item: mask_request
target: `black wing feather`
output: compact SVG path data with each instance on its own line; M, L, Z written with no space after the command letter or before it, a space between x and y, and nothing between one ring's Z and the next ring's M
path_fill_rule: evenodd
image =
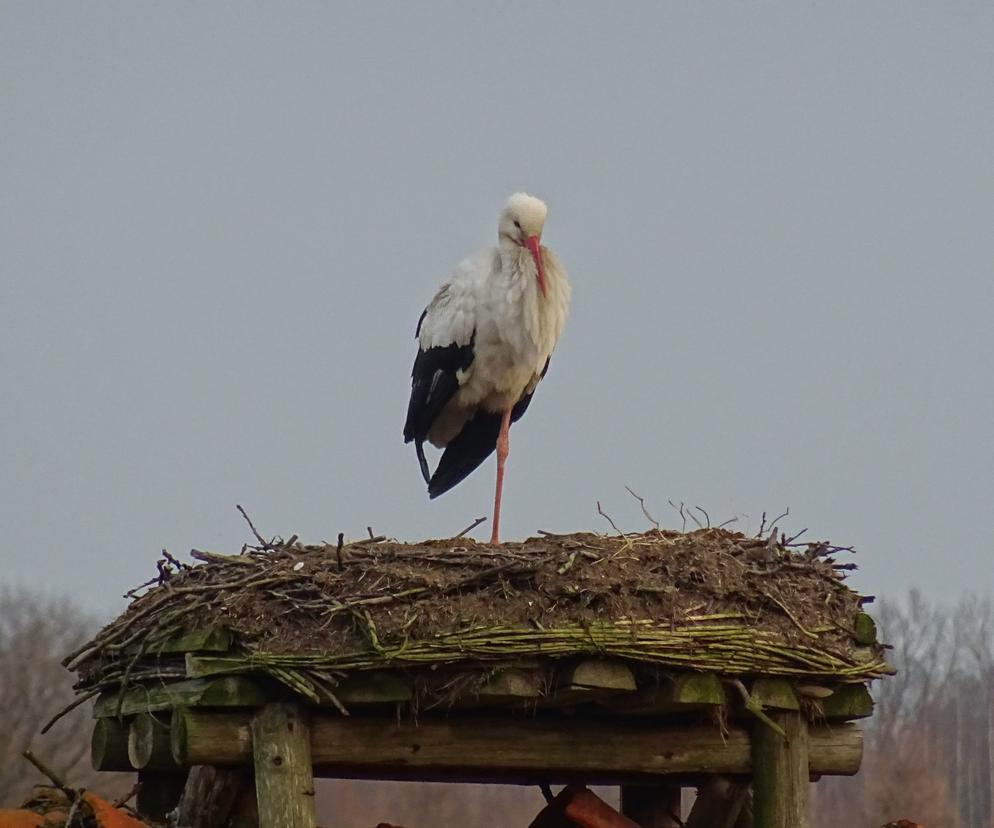
M414 440L423 442L435 420L459 387L457 371L464 371L472 364L475 331L469 343L462 346L455 344L418 351L412 371L412 389L404 431L405 443Z

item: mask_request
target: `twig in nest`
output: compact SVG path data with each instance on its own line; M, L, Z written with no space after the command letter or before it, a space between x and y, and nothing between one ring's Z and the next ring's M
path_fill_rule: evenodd
M775 518L770 524L769 529L772 530L779 520L785 517L789 516L789 507L787 507L785 511Z
M337 546L336 550L337 566L338 572L343 570L342 552L344 543L344 533L340 532L337 539Z
M113 801L112 807L116 808L120 808L136 796L143 784L142 782L137 782L131 789L130 791L123 796Z
M191 566L180 561L172 555L165 549L162 549L162 554L165 560L174 566L178 571L192 568Z
M681 532L686 532L686 516L684 513L684 505L683 501L678 508L672 500L668 500L669 505L679 512L682 520Z
M487 520L487 516L483 516L476 519L468 526L460 532L453 537L456 539L462 537Z
M766 520L766 513L764 510L762 514L761 524L757 533L756 536L758 538L762 537L765 528Z
M654 526L658 531L660 528L660 524L647 510L644 498L636 493L629 487L626 484L625 488L639 503L642 511L645 516Z
M372 539L376 537L374 532L371 526L367 526L367 530L369 539Z
M29 749L25 749L21 755L33 765L57 787L64 792L70 801L75 801L78 795L77 791L69 786L62 777L45 762L38 757Z
M623 536L624 534L617 526L611 518L602 509L600 501L597 501L596 504L598 513L606 519L614 529L619 536Z
M738 516L733 516L733 517L719 524L715 528L721 529L729 525L738 521Z
M743 698L745 708L765 724L786 739L786 734L782 727L771 719L764 711L761 702L750 694L743 683L740 679L733 679L727 682L737 689Z
M808 531L807 527L806 527L793 536L783 541L783 546L789 546L793 545L798 538Z
M687 515L692 519L699 529L705 528L698 518L694 515L692 510L688 507L686 511ZM681 501L681 506L685 505Z
M385 535L376 535L356 541L351 543L350 546L366 546L382 542L387 539Z
M694 508L701 512L705 517L708 529L711 525L710 522L710 518L707 512L703 508L699 506L695 506Z
M51 727L63 717L77 707L90 700L101 692L98 688L78 698L59 712L48 721L40 731L42 735L48 732Z
M271 543L266 541L259 533L244 509L240 505L236 504L236 507L248 524L253 534L260 544L263 549L271 549L272 547Z

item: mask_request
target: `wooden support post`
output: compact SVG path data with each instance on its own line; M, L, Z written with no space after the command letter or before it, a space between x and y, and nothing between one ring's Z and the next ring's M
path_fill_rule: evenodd
M787 734L785 739L765 722L756 722L753 727L752 745L754 818L755 828L809 828L807 809L810 771L809 767L807 722L798 711L771 712L770 717Z
M259 821L259 828L315 828L314 784L311 751L310 728L297 704L269 704L262 708L252 721L251 727Z
M148 770L141 770L138 774L138 780L141 784L136 797L136 809L145 820L161 823L168 823L166 815L176 807L183 793L187 775L182 772L175 772Z
M662 784L651 786L622 785L621 790L621 812L636 823L642 828L680 828L682 813L682 789L680 784Z
M254 789L251 785L248 772L240 768L222 768L206 765L193 766L190 771L182 797L179 803L176 824L185 828L222 828L230 823L241 795L246 788L250 789L254 799Z
M696 800L685 824L685 828L752 828L751 798L748 783L739 779L734 780L719 776L710 777L699 789Z

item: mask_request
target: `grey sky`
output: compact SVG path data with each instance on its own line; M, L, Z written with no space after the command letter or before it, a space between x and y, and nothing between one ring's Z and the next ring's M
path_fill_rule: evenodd
M528 3L470 4L50 3L0 2L0 528L3 582L46 584L104 612L119 609L121 592L150 576L159 548L236 550L248 534L233 505L242 502L265 531L316 540L374 529L409 540L452 533L491 509L493 461L439 501L428 503L413 452L401 439L417 315L457 259L494 239L497 213L508 193L525 188L550 203L545 240L567 264L574 286L573 315L531 410L512 433L503 530L512 539L537 530L605 529L595 499L627 530L646 525L624 484L642 492L662 520L680 525L666 499L695 503L754 532L762 511L792 510L786 527L861 547L862 589L894 595L917 583L941 598L994 587L990 511L994 498L994 278L994 4L977 3Z

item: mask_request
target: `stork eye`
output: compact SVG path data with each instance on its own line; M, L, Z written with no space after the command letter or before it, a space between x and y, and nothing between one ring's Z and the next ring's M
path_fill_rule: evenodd
M521 229L521 226L518 220L515 220L514 223L515 227L519 230Z

